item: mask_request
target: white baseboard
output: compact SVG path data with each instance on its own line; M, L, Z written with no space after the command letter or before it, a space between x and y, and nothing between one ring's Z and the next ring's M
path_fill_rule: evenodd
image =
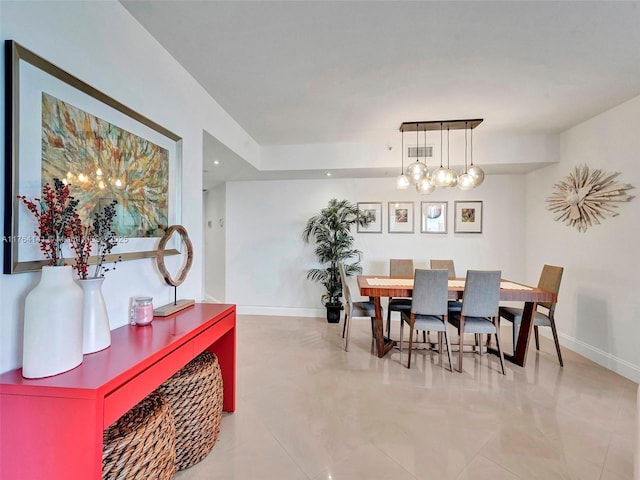
M634 458L634 480L640 480L640 384L638 387L636 399L636 428Z
M627 378L637 383L640 383L640 367L618 357L568 335L558 332L559 339L561 345L593 361L598 364ZM544 336L552 339L551 335L544 331ZM540 329L541 336L543 333L544 329Z
M326 308L309 308L287 307L252 306L245 306L237 305L237 314L252 315L282 316L303 317L326 317Z

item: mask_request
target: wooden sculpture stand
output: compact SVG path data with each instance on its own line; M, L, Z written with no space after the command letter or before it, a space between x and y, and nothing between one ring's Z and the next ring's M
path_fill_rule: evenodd
M171 315L195 304L195 300L191 299L185 299L177 300L177 286L183 283L190 268L193 262L193 248L186 229L180 225L172 225L167 230L160 242L157 249L157 258L156 256L157 265L166 283L174 287L174 300L173 302L154 309L154 316L158 316L163 317ZM180 272L178 278L174 280L166 267L164 261L166 244L172 236L174 232L178 232L186 247L187 253L186 263Z
M191 299L182 299L180 300L174 300L174 302L162 306L154 309L154 316L165 317L173 314L179 311L189 307L195 304L195 300Z

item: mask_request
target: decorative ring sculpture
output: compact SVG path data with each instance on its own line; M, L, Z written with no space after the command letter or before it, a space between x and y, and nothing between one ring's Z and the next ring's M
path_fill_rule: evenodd
M156 260L158 268L164 279L167 284L176 287L183 283L193 263L193 247L187 232L185 228L181 225L172 225L167 230L160 242L157 248L157 255ZM174 232L179 232L182 242L185 244L187 252L187 258L185 263L179 273L177 280L174 280L165 265L164 261L166 244L172 236Z

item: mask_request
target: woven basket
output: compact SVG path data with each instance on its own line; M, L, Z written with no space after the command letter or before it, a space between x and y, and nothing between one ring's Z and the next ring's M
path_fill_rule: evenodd
M167 401L159 394L154 392L140 402L103 433L103 444L102 479L137 480L163 480L173 478L175 471L175 426L173 414Z
M181 471L201 461L213 448L217 440L220 429L223 403L223 387L221 370L216 357L213 353L205 351L190 362L156 390L164 396L172 408L176 424L176 468Z

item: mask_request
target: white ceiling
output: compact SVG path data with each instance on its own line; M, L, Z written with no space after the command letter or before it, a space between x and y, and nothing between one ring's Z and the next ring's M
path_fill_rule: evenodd
M483 117L482 131L511 133L552 133L561 131L640 94L640 1L487 2L323 1L186 1L120 0L127 10L188 70L211 95L260 145L306 144L379 141L397 135L400 122Z

